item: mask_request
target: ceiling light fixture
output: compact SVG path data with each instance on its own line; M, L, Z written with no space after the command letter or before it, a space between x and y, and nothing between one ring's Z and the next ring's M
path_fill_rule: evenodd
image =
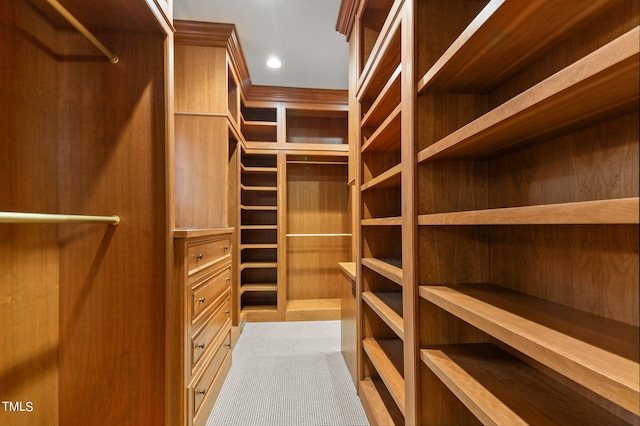
M279 68L282 66L281 62L278 58L274 57L270 57L267 61L266 64L271 68L275 68L273 69Z

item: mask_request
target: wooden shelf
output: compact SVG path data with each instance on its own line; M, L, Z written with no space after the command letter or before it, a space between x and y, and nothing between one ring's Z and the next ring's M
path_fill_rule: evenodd
M400 339L404 340L404 327L402 313L402 292L362 292L362 300L366 302L377 315L396 333Z
M527 2L527 8L518 3L499 0L492 0L476 17L418 82L418 91L469 93L484 92L504 81L532 61L541 52L558 41L562 37L595 16L612 2L605 0L583 1L576 7L568 7L565 3L552 0L539 0ZM496 28L500 28L500 37L496 37Z
M240 246L240 250L251 249L275 249L277 248L277 244L273 243L269 243L267 244L243 244Z
M402 287L403 281L403 277L401 265L402 265L401 259L389 259L365 258L361 258L362 265L393 281Z
M393 110L393 111L377 129L367 140L362 147L362 153L376 151L399 151L400 147L401 115L401 104Z
M272 292L277 291L277 284L243 284L241 287L241 294L245 293L246 292Z
M245 172L256 173L277 173L277 167L252 167L241 164L241 170Z
M640 411L638 403L640 395L639 337L639 328L496 286L488 285L462 285L453 287L439 286L420 286L420 296L508 345L566 376L588 389L638 415Z
M355 280L356 278L356 263L354 262L339 262L338 264L340 268L350 279Z
M450 345L420 350L421 359L473 414L484 424L511 425L539 425L543 424L572 425L611 425L620 423L620 419L583 397L569 390L552 379L505 352L490 344L470 344L466 345Z
M372 189L400 188L401 184L401 178L402 164L398 164L365 183L361 185L361 191Z
M401 3L395 2L382 27L363 68L359 79L358 88L358 98L362 98L362 93L366 93L376 85L376 78L380 70L384 70L392 67L393 70L400 63L401 57L401 45L400 22L399 16Z
M247 141L262 141L271 143L275 143L277 138L277 123L253 121L243 121L241 127L241 132Z
M240 185L241 189L247 191L271 191L275 192L278 191L278 188L274 186L275 187L263 186L249 186L241 184Z
M362 343L364 351L375 368L402 414L404 415L405 411L405 392L404 379L401 373L397 369L396 365L401 366L403 358L403 346L401 340L389 339L381 339L365 338Z
M392 398L389 394L383 383L379 383L378 379L365 379L359 382L359 394L366 412L372 416L376 421L375 423L381 425L399 425L404 424L404 417L397 407L394 403L389 404L385 403Z
M256 206L242 205L239 207L243 210L254 211L277 211L277 206L264 206L260 205Z
M483 157L561 130L569 130L613 113L637 107L639 86L638 75L639 31L637 27L506 102L419 152L418 162L439 158Z
M241 225L240 229L243 230L275 230L278 228L277 225Z
M276 268L277 266L277 262L249 262L245 263L242 263L240 267L240 271L247 269L259 269L272 268Z
M375 127L380 125L390 113L392 111L400 104L401 98L401 65L398 65L387 83L383 88L377 99L373 103L361 121L361 127Z
M379 218L365 219L361 220L361 225L366 226L398 226L402 224L402 217L389 217L387 218Z
M567 203L521 207L503 208L422 215L418 216L418 224L430 226L437 225L516 225L539 224L638 224L640 212L639 208L640 198L631 198Z

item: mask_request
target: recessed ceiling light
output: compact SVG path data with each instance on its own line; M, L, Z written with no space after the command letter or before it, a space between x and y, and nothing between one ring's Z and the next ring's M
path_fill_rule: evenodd
M282 64L281 65L281 61L277 58L275 57L271 57L267 60L266 64L271 68L280 68Z

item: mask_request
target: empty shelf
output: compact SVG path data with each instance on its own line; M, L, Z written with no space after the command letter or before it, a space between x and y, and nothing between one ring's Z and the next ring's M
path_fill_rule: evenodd
M420 286L420 296L508 345L557 371L594 392L636 414L640 414L639 400L640 396L639 337L639 328L493 285L434 286Z

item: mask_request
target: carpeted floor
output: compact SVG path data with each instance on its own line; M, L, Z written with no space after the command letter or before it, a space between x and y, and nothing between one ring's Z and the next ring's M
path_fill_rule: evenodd
M231 370L207 422L207 426L276 426L333 425L346 426L369 425L340 350L340 321L315 321L311 322L248 323L233 353L233 362Z

